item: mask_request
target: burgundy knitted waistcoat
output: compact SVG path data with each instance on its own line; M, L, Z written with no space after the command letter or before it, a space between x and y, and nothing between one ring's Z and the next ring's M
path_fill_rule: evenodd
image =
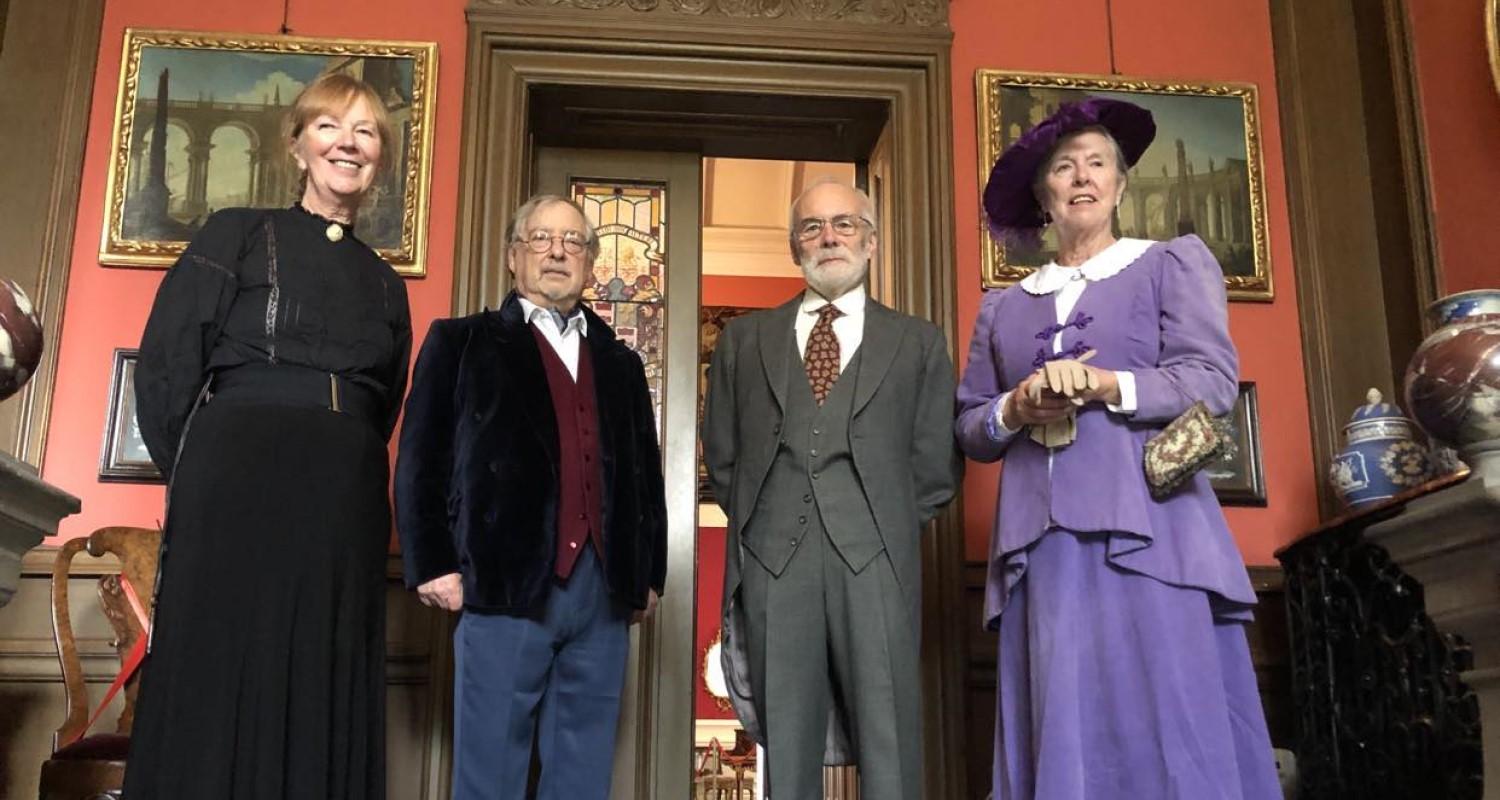
M532 326L546 375L558 428L558 490L556 575L564 581L569 577L583 548L591 541L601 561L603 556L601 499L602 477L598 431L598 416L591 360L587 341L580 341L576 381L569 373L565 364L542 334Z

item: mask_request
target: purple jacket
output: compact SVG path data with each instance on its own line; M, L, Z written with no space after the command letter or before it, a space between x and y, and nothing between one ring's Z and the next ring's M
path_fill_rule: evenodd
M981 305L964 375L957 392L956 434L964 454L983 463L1005 458L988 565L985 625L995 627L1010 592L1025 571L1029 547L1054 526L1081 532L1110 531L1109 558L1114 565L1170 583L1209 591L1217 615L1247 619L1256 596L1206 475L1201 472L1163 501L1152 499L1143 476L1143 443L1199 399L1217 416L1230 412L1237 395L1237 355L1228 333L1226 296L1221 269L1199 238L1188 236L1153 245L1121 272L1088 285L1068 319L1084 321L1063 330L1062 349L1089 347L1098 350L1090 365L1134 374L1138 409L1130 416L1112 413L1096 402L1078 411L1076 441L1054 451L1049 472L1048 450L1022 434L993 440L985 426L998 398L1035 370L1039 348L1051 353L1050 339L1056 318L1054 295L1032 295L1021 284L986 295Z

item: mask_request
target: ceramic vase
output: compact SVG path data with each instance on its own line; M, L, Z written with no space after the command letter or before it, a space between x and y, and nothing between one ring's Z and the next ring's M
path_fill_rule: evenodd
M0 280L0 401L19 391L35 372L41 358L43 346L43 334L40 321L29 298L19 285L10 280Z
M1479 451L1500 450L1500 290L1488 289L1463 292L1436 300L1428 309L1429 318L1437 329L1419 345L1410 362L1405 377L1406 404L1418 424L1433 440L1456 448L1465 461Z
M1352 509L1390 498L1399 492L1419 486L1432 477L1432 465L1427 450L1414 439L1412 425L1395 405L1385 402L1381 393L1372 387L1367 394L1367 404L1358 408L1345 426L1345 447L1334 459L1330 471L1330 480L1341 499Z

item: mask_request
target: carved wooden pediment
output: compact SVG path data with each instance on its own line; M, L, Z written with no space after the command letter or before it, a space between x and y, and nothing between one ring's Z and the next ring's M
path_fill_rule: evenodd
M482 13L506 10L542 9L600 12L657 18L724 18L748 21L802 23L850 23L858 25L895 25L910 29L948 30L948 0L472 0L469 11Z

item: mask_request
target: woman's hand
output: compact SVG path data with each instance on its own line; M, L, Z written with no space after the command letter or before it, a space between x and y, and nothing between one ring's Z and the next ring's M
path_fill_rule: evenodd
M1007 429L1016 430L1027 425L1043 425L1063 419L1073 412L1075 406L1071 400L1048 389L1045 374L1039 370L1026 378L1007 396L1005 405L1002 409L1002 422Z
M1074 402L1080 405L1090 402L1100 402L1112 405L1118 405L1121 401L1118 376L1114 371L1099 368L1083 364L1083 369L1091 374L1086 383L1090 388L1075 395Z
M1065 418L1074 409L1090 402L1118 404L1121 399L1117 374L1112 371L1089 366L1079 360L1061 359L1049 363L1022 381L1010 394L1002 411L1002 422L1006 428L1015 430L1027 425L1043 425Z

